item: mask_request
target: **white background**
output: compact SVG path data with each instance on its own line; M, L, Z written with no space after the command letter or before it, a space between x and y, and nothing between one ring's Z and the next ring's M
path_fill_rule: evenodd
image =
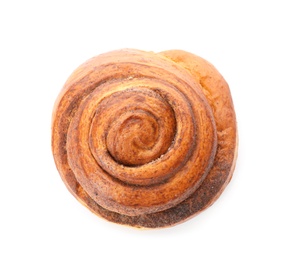
M290 187L289 153L290 142L289 135L290 39L290 14L289 1L276 0L272 1L169 1L105 1L9 1L1 0L0 5L0 140L1 164L0 175L0 259L183 259L290 259L290 216L289 209ZM230 85L237 115L240 141L237 165L232 181L220 198L213 206L195 218L183 224L167 229L142 231L110 223L97 217L75 200L62 182L55 167L50 148L50 128L52 108L55 100L66 79L74 69L86 60L98 54L121 48L135 48L155 52L172 49L182 49L199 55L213 63L223 75Z

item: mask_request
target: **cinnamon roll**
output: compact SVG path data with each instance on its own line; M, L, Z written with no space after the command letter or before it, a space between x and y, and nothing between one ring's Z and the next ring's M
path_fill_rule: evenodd
M234 169L237 152L237 134L235 114L229 87L218 71L206 60L187 52L176 50L154 53L130 49L124 49L103 54L90 59L74 71L65 84L55 103L52 124L52 151L57 168L66 186L77 199L97 215L116 223L137 227L155 228L171 226L191 218L211 205L220 195L230 180Z

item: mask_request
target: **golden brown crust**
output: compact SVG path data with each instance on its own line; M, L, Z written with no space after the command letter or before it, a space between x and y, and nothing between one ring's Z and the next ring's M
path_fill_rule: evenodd
M153 228L174 225L195 215L215 201L231 178L236 154L236 121L230 93L227 84L214 67L204 60L192 54L181 51L169 51L157 54L128 49L103 54L91 59L79 67L69 78L56 101L53 114L52 133L52 148L57 167L64 182L75 197L95 213L110 221L131 226Z

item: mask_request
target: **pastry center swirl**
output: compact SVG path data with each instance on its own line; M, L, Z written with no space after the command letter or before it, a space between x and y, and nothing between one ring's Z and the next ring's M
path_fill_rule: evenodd
M82 114L82 122L77 124L89 130L86 134L80 136L84 142L84 146L88 143L92 159L92 163L99 167L98 171L103 171L105 177L113 177L127 185L137 185L145 187L149 185L161 184L173 177L187 162L195 149L195 123L193 117L188 117L192 112L191 107L184 96L177 90L173 86L149 79L137 79L119 85L119 82L114 82L96 89L92 96L85 105L84 111L92 112ZM98 173L97 169L90 168L92 174ZM88 166L87 162L83 165Z
M125 92L120 95L115 95L109 98L106 103L106 107L114 110L113 116L115 115L108 128L106 143L110 155L120 164L127 166L140 166L155 160L162 156L170 147L174 139L176 128L174 113L169 104L160 96L153 91L145 91L147 92L133 91L131 93ZM120 100L125 105L120 105Z

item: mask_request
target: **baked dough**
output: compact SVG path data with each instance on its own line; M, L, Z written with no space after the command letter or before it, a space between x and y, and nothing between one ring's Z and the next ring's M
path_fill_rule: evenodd
M211 205L220 195L230 180L234 169L237 152L237 134L235 114L229 87L218 71L209 63L203 59L190 53L178 50L167 51L160 53L147 52L131 49L123 49L99 55L89 60L74 71L65 84L55 103L52 124L52 149L55 162L62 179L72 194L95 214L113 222L136 227L157 228L171 226L191 218Z

